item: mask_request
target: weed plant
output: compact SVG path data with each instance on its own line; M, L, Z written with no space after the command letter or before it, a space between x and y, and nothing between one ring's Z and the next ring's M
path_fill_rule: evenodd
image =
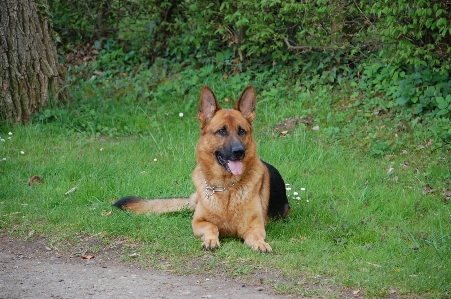
M373 298L396 294L407 297L449 298L451 290L451 213L449 204L451 181L449 147L443 141L433 142L429 131L419 126L413 132L399 125L399 116L382 109L377 113L358 99L363 96L356 82L343 78L338 85L313 75L307 81L297 80L279 68L264 72L252 71L226 76L213 65L186 68L172 66L172 71L165 71L163 61L150 68L138 64L137 72L124 66L123 72L92 75L98 64L71 70L72 102L62 106L50 107L35 117L31 125L22 127L0 124L0 227L2 232L30 239L44 236L53 248L75 252L80 248L96 253L108 246L121 244L124 259L179 273L211 273L248 278L263 273L281 273L284 279L266 281L282 293L316 294L325 291L320 287L313 289L308 285L331 286L339 284ZM231 107L245 86L253 84L259 93L255 134L261 157L277 167L285 178L292 211L287 220L271 222L267 228L267 239L275 253L265 255L254 252L237 239L223 237L220 249L213 252L202 251L200 244L192 235L189 211L159 215L135 215L112 208L111 203L125 195L155 198L190 195L193 191L190 175L195 165L195 148L199 131L196 117L198 97L202 85L210 85L224 107ZM277 124L291 116L307 117L313 115L312 122L281 132L274 129ZM100 240L92 247L86 239Z

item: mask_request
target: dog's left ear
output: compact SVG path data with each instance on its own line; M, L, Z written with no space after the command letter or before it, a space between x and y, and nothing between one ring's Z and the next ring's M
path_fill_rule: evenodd
M252 86L248 86L242 93L239 99L234 108L236 110L240 111L243 115L249 122L250 123L254 120L255 116L256 101L254 88Z

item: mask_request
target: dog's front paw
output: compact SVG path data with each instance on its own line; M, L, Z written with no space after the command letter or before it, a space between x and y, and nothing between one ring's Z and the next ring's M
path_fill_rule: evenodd
M272 249L270 245L263 240L248 239L243 242L248 245L253 249L256 251L265 252L272 252Z
M250 247L255 250L264 253L268 253L272 252L272 248L271 247L268 243L264 242L256 242Z
M205 250L213 250L220 247L220 243L218 238L212 238L210 239L205 239L202 244L202 248Z

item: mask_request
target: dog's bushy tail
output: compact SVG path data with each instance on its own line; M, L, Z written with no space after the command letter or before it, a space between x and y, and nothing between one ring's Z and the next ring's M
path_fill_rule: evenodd
M112 205L123 210L128 210L134 213L139 214L143 213L147 214L154 213L160 214L162 213L175 212L180 211L184 209L193 209L193 207L190 203L190 198L178 198L156 199L144 199L133 196L128 196L122 198Z

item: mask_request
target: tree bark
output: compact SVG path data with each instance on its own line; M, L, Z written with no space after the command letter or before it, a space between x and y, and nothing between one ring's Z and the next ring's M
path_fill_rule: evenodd
M65 92L60 92L64 84L64 70L58 60L56 46L53 39L46 9L48 9L47 0L38 0L39 4L32 0L0 0L0 120L25 124L31 119L31 115L47 104L50 98L56 101L65 97Z
M342 33L343 25L343 20L344 16L341 5L339 1L340 0L332 0L328 5L332 8L331 11L330 21L331 25L331 35L330 39L331 43L331 46L337 45L339 42L339 37Z

